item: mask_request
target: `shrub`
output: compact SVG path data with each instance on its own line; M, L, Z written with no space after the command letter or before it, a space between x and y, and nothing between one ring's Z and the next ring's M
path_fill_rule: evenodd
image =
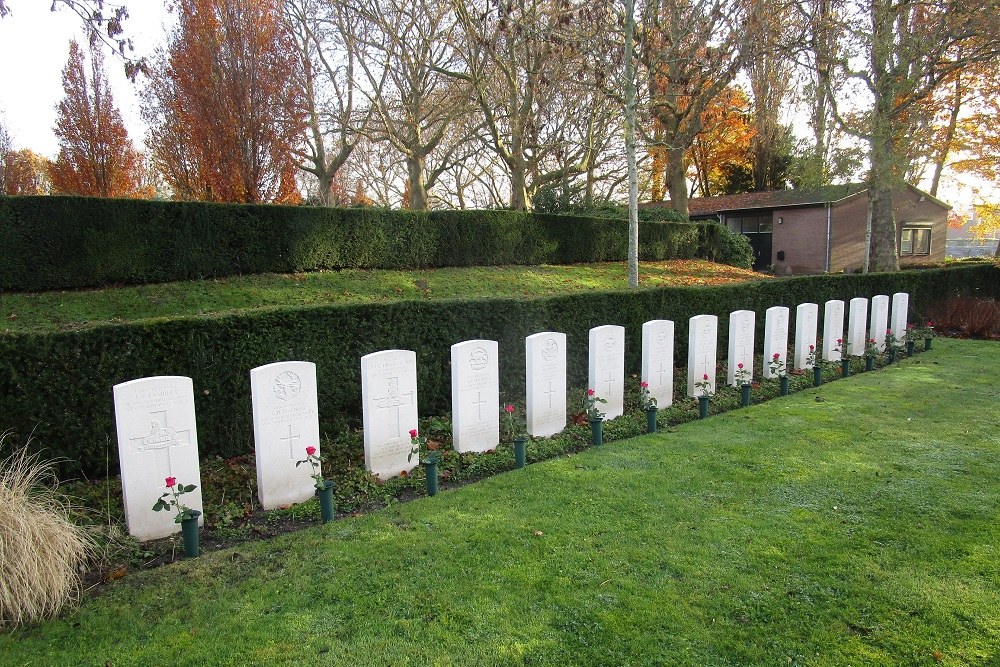
M19 448L0 462L0 625L14 627L44 619L58 614L65 604L74 599L79 590L79 569L91 553L91 543L85 532L71 521L66 507L56 490L58 485L52 463L40 461L37 455L30 455L26 448ZM0 437L0 446L10 439L5 435Z
M447 211L415 212L368 208L351 209L174 202L49 196L43 197L0 197L0 246L7 251L0 265L0 289L30 291L173 281L244 274L283 273L344 268L416 268L457 266L623 261L627 255L627 222L622 218L595 218L576 215L538 215L513 211ZM650 260L694 258L702 250L724 264L732 255L716 223L645 222L640 225L642 258Z
M935 331L980 339L1000 339L1000 303L995 299L982 299L966 297L956 297L930 307L925 313L926 318L934 323Z
M726 316L737 308L757 312L757 340L762 340L767 307L884 294L910 292L913 322L937 301L958 295L1000 297L1000 270L988 264L944 269L861 275L806 276L733 285L608 291L527 299L476 299L294 307L212 316L105 325L53 333L0 333L0 415L21 433L35 432L37 440L71 460L63 470L98 475L117 467L111 386L119 382L155 375L179 375L193 378L197 405L198 433L202 457L239 455L253 449L249 378L251 368L280 360L298 359L316 362L321 431L329 432L359 425L361 414L360 357L384 349L416 350L420 415L444 414L450 410L450 345L464 340L484 338L498 341L502 392L506 397L524 395L525 337L544 330L567 333L568 384L577 387L586 385L588 329L611 323L626 327L626 368L629 373L639 372L642 323L663 317L675 320L675 360L681 366L686 358L689 317L700 314L720 315L719 351L727 350Z

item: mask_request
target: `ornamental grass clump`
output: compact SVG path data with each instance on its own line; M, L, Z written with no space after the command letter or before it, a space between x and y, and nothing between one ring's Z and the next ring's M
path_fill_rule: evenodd
M88 535L70 520L69 508L57 490L58 484L53 463L40 461L37 455L28 453L26 448L20 448L0 462L0 627L16 627L54 616L79 594L79 571L91 554L93 545ZM0 447L9 438L0 435Z

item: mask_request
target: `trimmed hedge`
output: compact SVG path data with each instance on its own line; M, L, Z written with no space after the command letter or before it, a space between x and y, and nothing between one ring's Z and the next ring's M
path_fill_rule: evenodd
M913 320L936 302L957 295L1000 297L1000 270L993 264L887 274L811 276L714 287L657 288L519 300L502 299L304 307L245 314L102 326L72 332L0 335L0 430L13 427L22 437L34 432L35 445L70 460L65 469L98 476L118 470L111 386L124 381L153 375L185 375L194 379L201 454L229 457L253 450L249 373L253 367L280 360L307 360L316 362L322 431L332 433L360 424L360 357L384 349L411 349L417 352L420 414L443 414L450 410L450 345L465 339L484 338L499 341L502 398L517 401L524 396L524 337L542 331L562 331L568 335L568 386L583 387L586 381L588 329L602 324L626 326L626 372L639 372L642 322L664 317L676 321L675 357L679 366L686 360L688 318L703 313L724 317L736 309L756 310L760 341L767 307L785 305L909 291ZM723 318L719 332L720 364L724 362L728 332Z
M457 266L623 261L627 256L627 221L506 211L451 211L413 212L378 209L341 209L46 196L42 197L0 197L0 248L4 248L4 261L0 263L0 290L29 291L150 283L245 274L284 273L343 268L417 268ZM641 257L647 260L706 258L749 268L746 257L734 248L747 241L714 223L657 222L640 225Z

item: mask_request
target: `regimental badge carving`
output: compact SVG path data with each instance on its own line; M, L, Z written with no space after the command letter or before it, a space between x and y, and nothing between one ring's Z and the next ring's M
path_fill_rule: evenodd
M277 375L273 383L273 392L276 398L283 401L288 401L298 396L302 388L302 383L300 377L292 371L284 371Z
M471 370L478 372L483 370L487 367L489 360L488 352L483 347L476 347L470 352L469 363Z
M559 347L557 341L551 337L544 342L541 353L544 360L551 361L557 357L559 351Z

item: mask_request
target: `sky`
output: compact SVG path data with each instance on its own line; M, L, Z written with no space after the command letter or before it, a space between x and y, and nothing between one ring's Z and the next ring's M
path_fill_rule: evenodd
M27 148L53 159L59 150L53 129L56 117L55 107L63 96L61 74L68 58L69 40L75 37L82 47L86 45L86 36L80 18L68 8L58 4L55 12L50 11L52 0L10 0L9 4L12 14L0 20L0 113L17 149ZM127 0L130 17L124 24L127 34L132 37L137 56L151 54L156 47L163 44L172 18L160 0ZM133 141L141 146L146 127L141 121L138 94L141 87L128 81L121 60L105 49L105 65L111 84L113 97Z

